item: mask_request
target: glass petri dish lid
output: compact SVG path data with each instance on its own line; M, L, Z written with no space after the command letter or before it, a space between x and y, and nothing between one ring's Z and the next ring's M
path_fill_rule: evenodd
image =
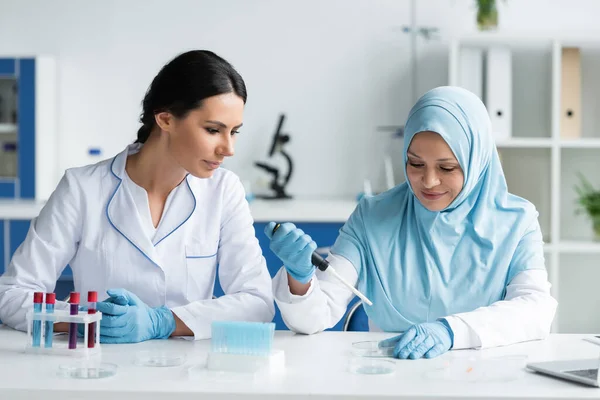
M384 347L379 347L379 341L361 341L352 343L352 355L360 357L394 357L394 346Z
M88 361L81 362L59 365L58 372L59 376L75 379L99 379L111 377L116 375L118 367L117 364Z
M168 367L179 366L185 363L186 359L186 355L165 350L144 350L146 351L141 351L135 354L134 360L134 364L139 366L154 367Z
M348 367L349 372L356 374L369 375L381 375L394 374L396 371L396 361L379 358L365 357L351 357Z

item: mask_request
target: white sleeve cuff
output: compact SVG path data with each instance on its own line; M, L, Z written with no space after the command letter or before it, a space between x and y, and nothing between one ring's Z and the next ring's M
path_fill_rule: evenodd
M207 321L202 319L195 316L184 306L180 306L171 309L172 312L192 331L194 335L193 339L195 340L206 339L211 337L211 324ZM192 339L192 337L186 337L184 338Z
M289 288L288 275L285 267L281 267L281 268L273 279L273 290L275 299L279 302L287 304L296 304L305 301L313 293L315 285L317 285L317 280L315 276L312 277L310 281L310 286L307 292L303 295L296 295L292 294Z
M463 320L456 316L449 316L444 318L449 324L454 336L453 346L452 349L475 349L481 347L481 342L479 337L475 331L468 326Z

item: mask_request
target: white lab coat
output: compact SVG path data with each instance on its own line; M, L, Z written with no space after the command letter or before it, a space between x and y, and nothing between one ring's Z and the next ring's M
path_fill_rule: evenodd
M552 321L556 312L557 302L550 294L550 287L546 270L525 270L516 275L507 286L505 299L486 307L482 307L475 310L446 317L454 333L454 342L453 349L484 348L511 344L526 341L546 338L550 331ZM282 267L273 280L275 299L285 323L292 330L299 333L312 334L334 326L344 316L347 306L355 295L329 274L318 271L311 281L309 291L301 297L290 293L286 270ZM332 253L328 258L331 266L350 283L356 287L358 275L354 266L346 258ZM369 321L369 329L376 331L381 330Z
M86 300L86 293L91 290L98 291L99 300L105 299L108 288L124 288L131 291L151 307L166 305L192 330L196 339L210 338L212 320L272 321L274 309L270 275L254 232L253 222L241 183L235 174L222 168L215 171L210 179L201 179L188 175L177 189L170 195L153 241L143 225L144 217L137 210L149 207L135 203L131 192L123 183L127 154L138 150L140 145L132 145L115 157L93 165L67 170L57 188L30 227L27 237L15 253L5 273L0 279L0 318L5 324L20 330L26 330L26 312L32 308L33 291L53 292L58 277L68 263L72 267L75 290L82 293L82 303ZM212 300L216 273L226 295ZM57 302L56 309L67 308L67 303Z

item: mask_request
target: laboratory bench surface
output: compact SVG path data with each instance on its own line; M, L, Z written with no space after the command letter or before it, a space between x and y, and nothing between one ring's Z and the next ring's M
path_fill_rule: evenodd
M528 362L577 358L598 358L600 347L582 340L585 335L553 335L546 340L478 351L474 350L452 351L432 360L395 360L395 375L356 375L347 371L352 342L384 339L390 334L358 332L325 332L309 336L277 331L273 347L285 350L286 368L281 375L251 379L239 376L201 377L189 374L190 367L204 363L210 340L192 341L173 339L126 345L102 345L102 361L119 365L117 374L110 378L91 380L75 380L57 376L58 365L73 361L72 357L24 354L26 334L0 326L0 399L37 398L48 400L95 399L196 399L331 399L416 398L439 399L557 399L600 398L600 390L522 370L519 378L508 382L469 382L431 378L430 372L461 359L495 357L513 355L528 355ZM137 352L150 349L167 350L175 354L186 353L186 364L175 367L156 368L137 366L132 362Z

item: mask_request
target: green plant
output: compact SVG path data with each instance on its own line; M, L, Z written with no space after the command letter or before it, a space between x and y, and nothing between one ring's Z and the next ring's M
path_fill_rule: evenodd
M496 0L476 0L477 10L477 22L479 29L483 30L490 29L497 27L498 21L498 14L496 6Z
M600 190L595 189L589 181L580 173L577 173L582 184L574 186L579 197L577 201L580 207L576 212L578 214L585 212L591 217L594 231L597 237L600 237Z

